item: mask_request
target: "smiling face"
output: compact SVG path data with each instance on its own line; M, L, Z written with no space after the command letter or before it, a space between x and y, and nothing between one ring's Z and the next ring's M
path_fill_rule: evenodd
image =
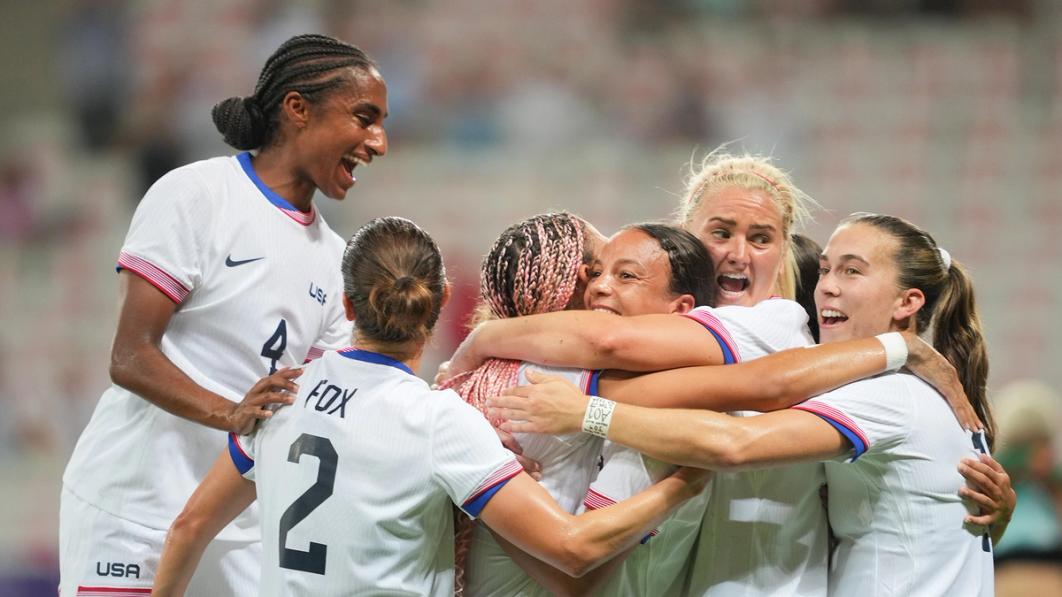
M826 343L867 337L906 327L905 323L921 305L912 303L912 296L916 303L921 291L899 289L898 284L898 271L894 257L898 244L893 237L873 226L859 223L843 224L832 235L820 258L820 277L815 293L816 306L819 319L821 343Z
M585 302L588 309L626 316L679 312L685 312L692 304L692 300L687 304L671 292L671 268L667 254L661 248L659 242L641 230L626 228L612 237L589 268Z
M309 106L303 125L296 138L296 154L299 158L301 176L330 198L341 200L355 183L353 171L358 165L368 164L374 157L386 154L388 145L383 123L388 111L386 85L375 69L349 68L344 76L349 81L328 94L319 103Z
M719 288L716 304L751 306L777 293L776 287L782 265L785 241L782 214L767 192L730 185L714 191L704 197L689 220L687 229L699 238L711 255Z

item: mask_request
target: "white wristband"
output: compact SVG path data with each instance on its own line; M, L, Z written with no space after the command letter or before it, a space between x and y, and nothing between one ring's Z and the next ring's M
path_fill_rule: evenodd
M891 332L877 335L876 337L884 347L886 355L886 371L895 371L902 367L906 364L908 356L908 349L907 344L901 333L897 332Z
M591 396L585 412L582 426L582 430L587 433L606 439L616 402L596 396Z

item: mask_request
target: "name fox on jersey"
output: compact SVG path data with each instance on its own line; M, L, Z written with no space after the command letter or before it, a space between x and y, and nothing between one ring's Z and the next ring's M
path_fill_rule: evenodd
M322 379L307 396L303 407L307 407L310 400L316 397L315 410L322 412L329 415L338 414L341 418L345 418L345 406L357 391L357 388L350 390L329 383L328 379Z
M140 579L140 566L136 564L128 564L116 562L97 562L96 567L96 571L97 575L107 577L115 577L126 578L130 577Z

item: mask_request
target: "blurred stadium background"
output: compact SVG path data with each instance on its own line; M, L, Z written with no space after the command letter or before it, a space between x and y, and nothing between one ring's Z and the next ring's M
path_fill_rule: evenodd
M993 393L1020 379L1036 378L1055 391L1062 383L1062 199L1062 4L1049 0L679 0L657 3L628 0L326 0L295 2L272 0L36 0L7 0L0 21L0 312L0 595L55 594L59 477L71 449L107 382L107 356L116 313L114 262L133 209L145 188L168 168L227 152L209 118L210 106L227 96L248 94L267 55L289 35L318 30L358 44L378 60L390 92L390 153L363 171L345 203L319 202L331 225L343 236L374 215L401 215L418 221L440 241L459 293L446 314L426 374L460 341L464 315L475 300L479 259L503 227L532 213L563 208L582 214L608 234L627 222L670 217L690 161L719 145L772 155L823 208L805 231L822 243L840 218L859 209L900 214L923 226L972 270L990 343ZM1058 410L1038 415L1057 444Z

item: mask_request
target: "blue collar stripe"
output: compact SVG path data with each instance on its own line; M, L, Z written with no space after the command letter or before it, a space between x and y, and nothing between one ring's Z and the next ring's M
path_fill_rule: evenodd
M406 372L411 375L415 375L413 371L405 364L391 357L378 353L354 348L352 349L339 351L340 355L350 359L376 364L391 366Z
M271 189L259 178L253 167L251 155L248 151L238 154L237 158L247 176L271 203L280 208L298 213L302 213L286 200Z

